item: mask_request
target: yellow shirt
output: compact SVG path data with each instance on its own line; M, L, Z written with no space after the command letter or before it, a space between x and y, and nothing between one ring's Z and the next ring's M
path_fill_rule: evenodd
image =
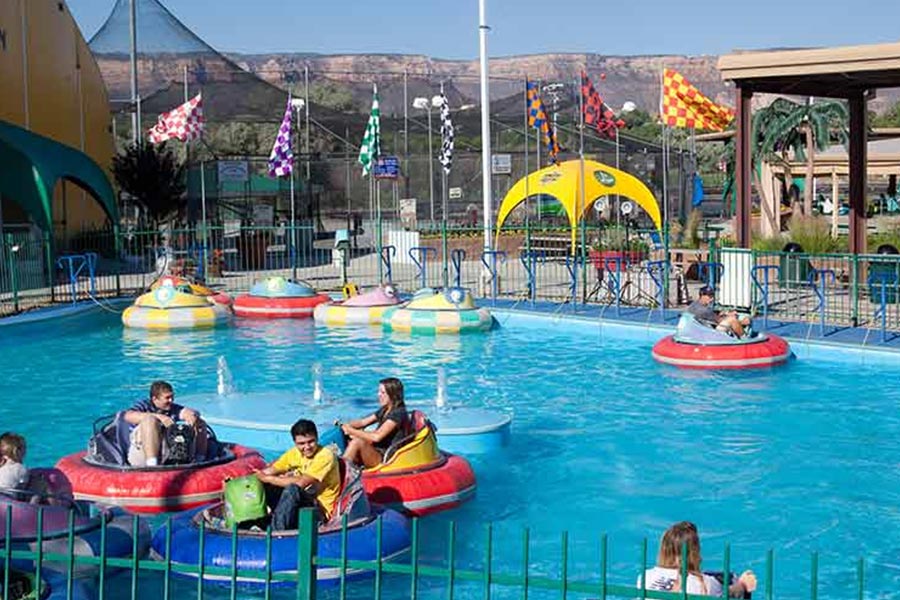
M340 474L338 460L330 449L321 446L312 458L305 458L296 446L288 450L271 465L278 472L289 473L295 476L307 475L320 482L319 491L317 499L327 517L331 517L340 492Z

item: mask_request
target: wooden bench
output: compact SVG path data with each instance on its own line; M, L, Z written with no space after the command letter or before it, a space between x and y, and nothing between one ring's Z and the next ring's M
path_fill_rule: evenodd
M571 237L565 236L532 236L530 240L530 248L531 252L543 253L544 257L549 260L565 260L566 256L570 256L572 251L572 246ZM580 255L580 242L576 239L576 256ZM529 249L524 245L517 247L520 253L524 252Z

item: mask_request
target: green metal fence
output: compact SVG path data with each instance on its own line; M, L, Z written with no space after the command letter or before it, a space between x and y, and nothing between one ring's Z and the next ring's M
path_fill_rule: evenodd
M279 275L306 280L321 290L338 291L346 279L364 287L390 281L408 292L423 287L463 286L482 299L505 299L523 304L540 301L601 306L679 307L696 296L696 288L709 282L719 288L718 303L744 309L764 318L804 322L826 334L840 328L862 326L884 335L900 328L900 256L763 252L716 247L715 234L699 249L666 248L654 233L625 227L589 225L576 232L574 243L569 228L557 219L506 226L491 242L493 252L485 255L482 228L475 226L446 226L408 231L394 221L365 222L351 231L347 253L334 248L334 232L323 233L311 223L277 227L212 226L204 236L202 228L165 231L86 232L65 242L25 232L6 235L0 244L0 315L19 312L36 306L141 293L165 268L174 273L203 277L211 285L242 293L263 277Z
M341 556L328 558L317 555L318 532L315 511L301 510L297 539L297 562L294 571L272 572L272 531L265 532L266 552L257 569L237 568L238 529L231 529L231 555L220 557L217 565L207 564L203 557L207 528L201 519L196 565L173 562L171 528L166 526L162 549L151 558L140 555L137 515L132 519L133 549L130 557L115 557L108 555L106 521L101 519L100 546L94 557L77 554L75 519L70 516L67 530L54 536L67 540L65 553L45 551L41 511L38 515L37 537L33 550L20 549L12 537L12 510L6 510L5 533L1 550L3 590L9 590L12 577L23 570L34 575L35 581L49 581L51 597L57 600L80 598L76 590L77 574L93 569L87 580L98 599L194 598L219 600L250 597L311 599L318 598L410 598L438 598L450 600L457 598L530 598L700 600L709 596L649 590L642 575L654 562L646 540L627 553L634 558L623 561L620 547L613 568L608 535L598 533L592 557L587 561L572 561L569 533L561 532L552 555L544 546L542 556L536 556L529 529L523 529L518 539L496 534L490 524L484 525L479 541L460 538L455 522L448 522L442 540L443 551L424 550L419 520L412 520L410 549L403 557L386 560L381 553L382 528L379 520L376 530L376 559L366 561L348 559L346 519L341 530ZM805 592L795 589L779 595L816 600L820 597L849 598L881 597L894 591L872 589L865 559L845 557L842 567L828 569L829 582L822 590L819 552L810 553ZM772 549L757 559L759 586L753 596L772 600L775 596L775 553ZM731 559L731 545L723 543L719 573L738 571ZM336 573L327 590L318 588L317 569L332 568ZM517 559L497 560L501 543L505 554L518 554ZM459 555L463 544L471 551L464 561ZM247 580L255 582L254 591L248 591ZM685 546L681 564L687 566ZM890 576L885 583L894 586ZM728 594L725 584L722 597Z

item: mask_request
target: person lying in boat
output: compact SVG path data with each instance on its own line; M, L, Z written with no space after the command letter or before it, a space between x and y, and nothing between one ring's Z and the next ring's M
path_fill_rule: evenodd
M408 419L408 415L404 399L404 390L402 382L396 378L391 377L380 380L378 390L379 410L369 415L340 425L343 434L350 439L342 456L351 462L368 468L380 464L385 453L393 442L396 436L402 432ZM376 429L369 431L365 429L376 423Z
M720 312L712 308L715 293L713 287L705 286L700 289L698 299L689 305L687 311L694 316L697 321L714 328L718 331L740 338L748 334L751 321L749 317L739 317L735 311Z
M122 418L131 426L127 456L128 464L137 467L152 467L163 464L185 464L193 462L195 457L205 457L208 449L209 435L208 428L198 412L175 403L173 386L165 381L156 381L151 384L148 400L139 401L122 414Z
M272 530L292 530L297 528L298 510L304 507L318 508L321 522L327 522L330 518L341 490L339 459L331 450L320 445L316 424L309 420L301 419L292 425L290 433L295 445L266 467L256 472L256 476L265 486L266 503L271 511Z
M642 588L646 580L646 590L677 592L685 591L690 594L722 597L723 583L713 574L701 572L701 562L700 543L697 528L692 522L683 521L670 526L661 538L656 566L647 569L645 573L637 578L637 587ZM728 593L730 597L748 597L757 587L756 575L748 569L728 585ZM682 549L685 545L687 550L687 582L682 581Z

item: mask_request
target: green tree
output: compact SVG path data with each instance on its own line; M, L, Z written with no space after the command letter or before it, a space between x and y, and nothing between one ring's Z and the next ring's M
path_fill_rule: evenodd
M125 152L113 157L113 173L118 186L144 208L149 218L157 228L160 222L185 206L185 178L183 165L179 165L170 150L164 144L157 146L143 141L138 144L129 146Z
M353 111L358 107L355 107L352 94L349 88L328 80L311 83L309 91L310 102L331 108L338 111L345 112L349 112Z
M760 110L754 115L752 125L752 139L755 144L755 161L764 160L784 165L786 180L790 177L790 157L806 162L804 194L804 214L811 214L815 150L826 150L834 140L846 145L848 138L848 111L843 103L835 101L808 102L803 105L784 98L778 98L770 105Z

